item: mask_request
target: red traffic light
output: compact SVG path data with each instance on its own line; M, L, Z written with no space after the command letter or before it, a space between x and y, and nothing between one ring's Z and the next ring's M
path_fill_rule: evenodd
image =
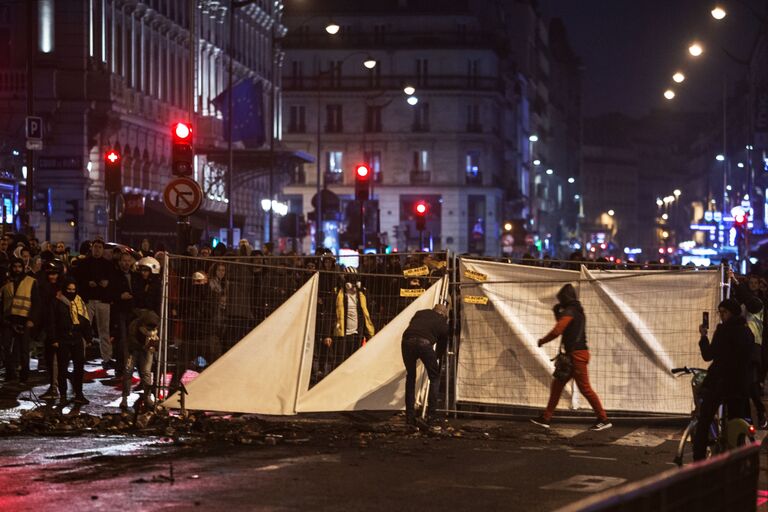
M427 213L428 207L426 203L422 201L416 203L414 209L417 215L422 216L423 216Z
M359 164L356 168L356 176L359 178L363 179L367 179L370 174L370 170L368 166L364 164Z
M185 123L181 122L177 122L173 127L172 133L176 138L181 140L188 139L191 135L191 127Z
M112 164L113 164L117 163L120 159L120 155L117 151L113 150L109 150L106 154L105 157L106 161Z

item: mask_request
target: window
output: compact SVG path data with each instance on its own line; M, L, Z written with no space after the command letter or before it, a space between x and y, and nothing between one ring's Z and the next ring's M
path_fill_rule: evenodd
M414 114L413 131L420 132L424 132L429 131L429 103L421 102L416 105L414 109Z
M343 170L342 166L343 154L341 151L330 151L326 153L326 182L335 183L339 183L343 181Z
M465 166L466 180L468 184L482 184L482 177L480 171L480 152L476 150L466 151L465 162Z
M330 66L330 86L336 88L341 88L342 65L342 61L331 61Z
M428 77L428 59L416 59L416 80L418 86L426 86Z
M426 150L418 150L413 152L413 170L420 172L425 172L429 171L429 152Z
M365 151L364 154L364 161L368 164L370 168L373 173L373 178L375 183L380 183L382 178L381 171L381 151Z
M374 43L384 43L387 38L387 26L383 24L375 24L374 27Z
M342 105L326 105L326 132L333 133L339 133L343 131L342 116Z
M467 105L467 131L477 133L482 132L482 126L480 122L480 105L477 104Z
M380 106L366 106L366 121L365 126L366 132L382 132L382 121L381 123L382 107Z
M306 133L305 114L306 110L304 106L299 106L295 105L290 107L289 114L289 122L288 131L291 133Z
M292 70L292 80L294 88L301 88L303 85L303 62L299 61L293 61L291 66Z
M467 62L467 87L477 87L479 80L478 82L480 67L480 59L469 59Z

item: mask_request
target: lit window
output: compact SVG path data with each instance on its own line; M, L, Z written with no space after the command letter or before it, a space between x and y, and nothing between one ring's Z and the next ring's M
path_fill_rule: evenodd
M55 9L54 0L39 0L38 5L38 48L41 53L51 53L54 49L54 36L55 38L54 27L55 23L54 14Z

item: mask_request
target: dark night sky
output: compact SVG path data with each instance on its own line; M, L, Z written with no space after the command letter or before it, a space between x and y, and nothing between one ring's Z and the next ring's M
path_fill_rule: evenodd
M747 58L759 28L756 19L741 2L746 2L762 13L759 5L762 0L734 0L721 2L730 15L719 23L708 14L714 3L707 0L540 0L541 11L547 15L564 19L572 45L585 64L584 81L584 108L587 116L616 111L632 115L641 115L652 109L670 107L662 95L667 86L676 85L675 108L694 110L715 110L722 95L722 77L725 72L730 83L744 74L745 68L728 59L721 48L725 48L736 56ZM694 39L700 40L705 45L705 53L696 60L687 53L688 43ZM685 73L688 79L679 87L670 77L678 68Z

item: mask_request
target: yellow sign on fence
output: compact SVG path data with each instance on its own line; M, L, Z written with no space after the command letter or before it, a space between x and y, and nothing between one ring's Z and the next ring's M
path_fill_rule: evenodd
M464 276L475 281L482 282L486 281L487 279L487 275L479 272L477 272L470 270L465 270L464 272Z
M484 296L465 296L463 299L464 303L470 304L487 305L489 300L488 297Z
M410 277L429 276L429 271L428 266L424 265L422 266L410 269L403 270L403 275L406 277Z
M400 292L400 297L417 297L421 295L425 292L425 289L421 288L415 289L402 289L401 287Z

